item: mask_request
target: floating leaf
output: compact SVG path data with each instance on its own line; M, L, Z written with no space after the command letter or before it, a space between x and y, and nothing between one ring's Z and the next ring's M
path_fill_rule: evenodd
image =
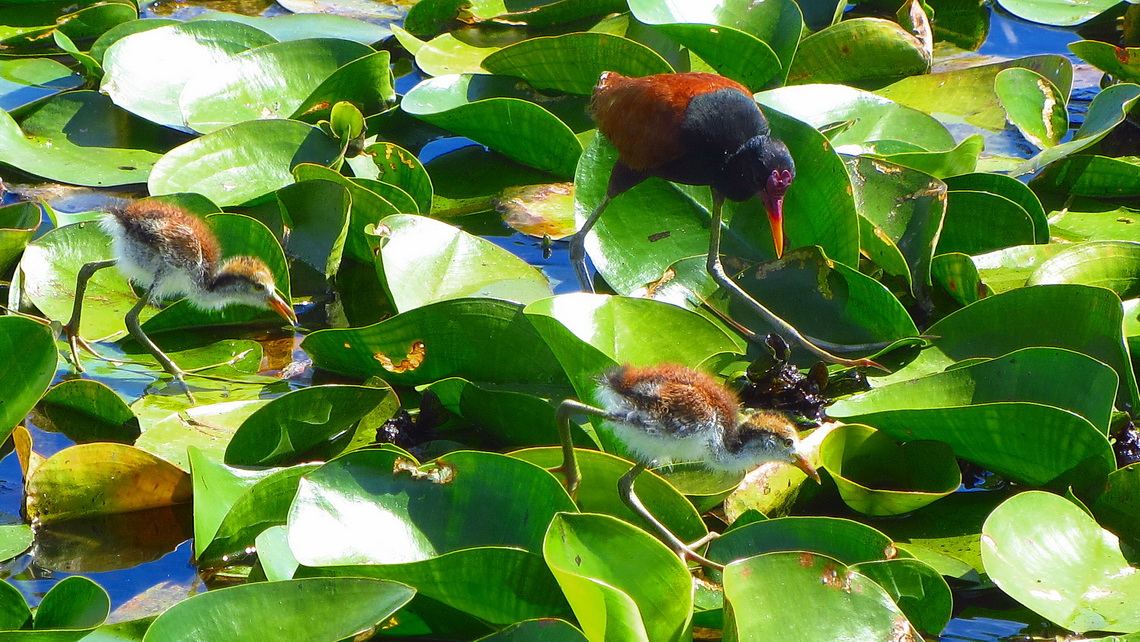
M127 35L108 47L102 59L105 73L100 89L122 108L161 125L182 129L187 125L179 106L179 97L184 87L196 76L211 76L218 66L240 52L275 42L274 38L251 26L228 21L200 21L174 24Z
M628 39L604 33L577 32L558 36L527 39L494 52L482 61L482 66L492 73L521 77L537 89L561 91L586 95L591 93L602 72L609 71L632 77L639 77L673 72L672 68L662 57L649 47Z
M1132 606L1133 598L1140 594L1140 573L1123 558L1118 538L1098 526L1089 515L1064 498L1044 492L1023 492L1009 499L991 513L983 527L982 556L987 572L1002 590L1023 604L1062 627L1079 632L1093 630L1115 632L1134 632L1140 629L1140 614Z
M130 446L111 443L93 443L66 448L44 461L26 483L26 510L29 518L44 523L90 516L120 513L189 502L191 486L188 475L174 466L148 453Z
M487 297L515 301L525 304L551 295L549 283L540 272L505 250L488 241L431 218L407 215L397 215L383 219L379 233L382 244L377 263L377 269L398 311L405 311L443 300L467 297Z
M315 578L309 579L254 583L201 593L179 603L162 613L148 629L144 640L158 641L200 639L233 640L264 636L283 638L297 636L301 630L308 639L344 639L372 628L388 618L413 597L415 591L401 584L362 578Z
M953 451L944 443L933 441L909 441L901 445L884 434L868 427L849 424L832 431L821 445L820 455L822 464L835 481L842 499L852 509L867 515L897 515L914 511L955 491L961 485L961 476Z
M193 140L170 151L156 163L148 181L149 192L153 195L194 192L204 195L220 206L244 204L258 199L264 195L294 182L291 170L300 163L331 164L338 156L339 150L335 141L317 128L302 122L287 120L254 120L240 123Z

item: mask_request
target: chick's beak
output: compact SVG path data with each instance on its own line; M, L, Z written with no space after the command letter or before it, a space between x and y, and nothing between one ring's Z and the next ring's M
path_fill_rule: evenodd
M785 242L783 224L783 195L773 197L765 191L760 191L759 196L767 212L769 220L777 259L782 256Z
M802 455L796 453L793 465L800 469L818 484L821 483L821 479L815 467Z
M267 300L268 306L291 324L297 326L297 316L290 304L278 293L274 292L272 296Z

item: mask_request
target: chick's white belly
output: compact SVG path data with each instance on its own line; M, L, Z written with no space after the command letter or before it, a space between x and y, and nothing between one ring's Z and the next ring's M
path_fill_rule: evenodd
M101 222L103 227L112 237L113 252L117 258L117 267L124 276L134 283L149 290L157 297L174 297L195 292L197 288L186 271L166 261L160 253L154 251L144 244L130 242L127 238L126 232L112 217L108 217Z
M683 437L667 433L663 429L652 434L643 428L606 420L602 425L610 430L616 438L626 445L634 456L643 463L656 461L662 465L677 462L700 462L708 456L710 435L699 433Z

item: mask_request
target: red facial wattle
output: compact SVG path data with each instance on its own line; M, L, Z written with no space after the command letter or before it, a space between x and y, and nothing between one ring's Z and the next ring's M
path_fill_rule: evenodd
M785 241L783 226L783 202L785 193L790 186L794 176L791 171L786 170L773 170L769 176L764 190L759 193L759 197L764 205L768 215L777 258L782 257Z

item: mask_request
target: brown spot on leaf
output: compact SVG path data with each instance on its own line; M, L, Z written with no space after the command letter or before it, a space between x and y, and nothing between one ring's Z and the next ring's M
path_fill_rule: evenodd
M316 104L309 109L304 112L304 114L309 114L317 112L331 108L332 104L326 101L321 101Z
M374 357L386 370L396 373L401 373L416 369L422 364L425 358L426 346L422 341L414 341L406 357L397 364L389 357L383 353L375 353Z
M408 473L413 479L430 481L437 484L446 484L452 482L455 476L454 467L445 462L438 460L425 469L406 457L397 457L393 466L393 474Z
M1128 50L1126 48L1115 46L1114 51L1115 57L1123 64L1128 64L1130 58Z
M801 552L799 556L798 562L801 567L808 568L812 566L814 562L814 554L807 552Z
M662 240L671 236L671 232L667 231L663 231L651 235L647 237L649 242L656 242Z
M676 274L672 268L668 268L664 273L660 279L649 284L646 289L645 298L651 298L655 297L659 290L675 278Z
M897 558L898 554L898 549L892 545L888 545L884 550L884 557L889 560Z

